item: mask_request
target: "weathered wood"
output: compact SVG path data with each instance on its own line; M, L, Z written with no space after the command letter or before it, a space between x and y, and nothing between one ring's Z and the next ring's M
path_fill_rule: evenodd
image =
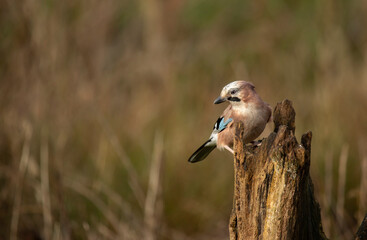
M356 234L356 240L366 240L367 238L367 214L366 214Z
M235 157L234 165L235 173L234 200L233 209L231 214L229 227L231 240L258 239L327 239L323 232L320 215L320 208L314 197L313 185L309 175L312 132L308 132L303 135L299 145L294 135L295 127L295 112L289 100L285 100L276 106L274 113L275 130L267 138L263 140L260 146L244 145L243 141L244 127L241 123L237 125L234 145Z

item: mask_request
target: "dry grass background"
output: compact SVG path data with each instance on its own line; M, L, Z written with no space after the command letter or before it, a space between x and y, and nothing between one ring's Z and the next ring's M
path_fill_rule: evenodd
M297 112L296 123L298 137L307 130L313 130L312 161L311 172L320 204L325 232L330 239L351 239L367 210L367 3L362 0L340 1L281 1L159 0L121 1L71 0L59 1L45 0L2 1L0 6L0 239L227 239L227 224L232 203L233 175L231 156L224 152L215 152L204 162L194 165L187 164L187 157L209 136L212 125L225 106L214 106L212 102L224 85L236 79L253 81L262 98L273 106L285 98L291 99Z

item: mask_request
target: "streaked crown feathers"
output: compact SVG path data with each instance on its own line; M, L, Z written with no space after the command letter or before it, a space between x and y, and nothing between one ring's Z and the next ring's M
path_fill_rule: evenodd
M224 98L230 96L239 95L240 97L244 97L244 95L248 95L244 92L250 91L254 91L255 86L252 83L241 80L237 80L237 81L232 82L223 87L220 96Z

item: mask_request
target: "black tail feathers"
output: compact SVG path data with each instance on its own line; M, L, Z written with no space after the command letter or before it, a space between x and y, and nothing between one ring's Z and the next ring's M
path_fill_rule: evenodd
M212 151L216 148L216 145L212 144L208 144L211 142L211 139L210 139L207 141L196 150L190 157L188 161L192 163L198 162L204 160L210 153Z

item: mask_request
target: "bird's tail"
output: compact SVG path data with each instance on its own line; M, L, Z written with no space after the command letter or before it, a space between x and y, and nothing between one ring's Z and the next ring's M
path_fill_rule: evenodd
M196 150L190 157L188 161L192 163L198 162L204 160L210 153L212 151L216 148L216 144L213 144L212 139L210 139L207 141Z

